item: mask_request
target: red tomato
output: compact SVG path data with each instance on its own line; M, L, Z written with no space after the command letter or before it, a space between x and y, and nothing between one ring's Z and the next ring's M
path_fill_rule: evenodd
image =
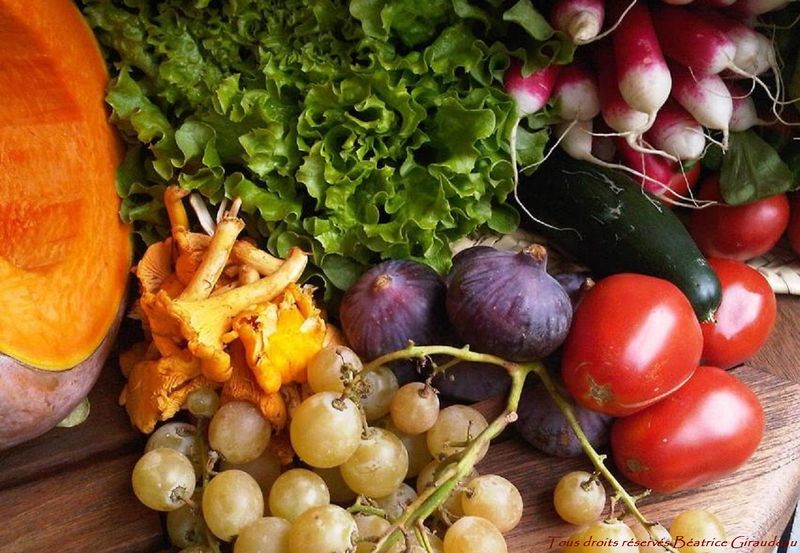
M716 206L695 210L690 217L688 228L700 249L706 256L722 257L744 261L763 254L772 249L781 237L789 221L789 202L784 194L781 194L741 206ZM721 201L718 175L713 175L704 181L700 190L699 199Z
M700 161L696 161L683 171L675 166L675 171L671 178L667 184L668 189L672 191L677 195L686 196L690 189L695 188L700 176L702 165ZM665 194L658 194L662 196Z
M730 373L715 367L701 366L684 386L660 402L633 415L616 420L612 426L611 449L616 465L630 481L660 492L671 492L697 487L731 473L741 466L755 451L763 436L765 424L763 409L757 397L749 388Z
M589 409L616 416L624 416L645 408L671 393L687 381L699 363L702 347L702 334L699 323L688 300L678 288L666 280L638 274L619 274L603 279L585 294L575 313L572 326L564 346L562 362L562 377L570 393L579 404Z
M792 248L796 254L800 255L800 195L796 194L791 194L790 210L791 216L786 231L788 239Z
M765 278L757 271L741 262L717 258L710 258L709 263L716 272L722 286L722 302L715 315L716 322L702 323L704 342L702 358L704 363L727 369L742 363L756 353L766 342L775 324L777 307L775 296Z

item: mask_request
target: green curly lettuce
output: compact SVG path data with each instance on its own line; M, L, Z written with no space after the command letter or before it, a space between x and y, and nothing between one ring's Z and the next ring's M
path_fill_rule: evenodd
M313 253L314 262L329 283L344 290L367 265L384 258L413 258L444 272L450 265L450 243L482 227L508 233L518 225L519 215L505 202L513 186L509 139L516 115L514 103L499 86L512 55L524 59L528 70L572 58L572 47L539 16L530 0L520 0L505 10L499 0L351 0L244 0L212 1L84 0L82 7L112 65L113 78L107 98L114 122L131 144L117 181L123 216L147 242L165 234L166 222L161 196L167 182L200 192L213 206L226 197L240 196L251 234L267 238L267 248L281 257L295 244ZM519 162L525 166L540 160L546 139L545 130L532 128L518 139Z

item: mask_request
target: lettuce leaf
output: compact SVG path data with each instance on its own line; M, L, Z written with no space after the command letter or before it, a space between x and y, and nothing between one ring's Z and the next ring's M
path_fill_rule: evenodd
M444 272L450 267L450 243L482 227L508 233L520 222L517 212L504 203L512 188L509 142L516 107L500 86L511 56L522 57L528 69L571 59L572 47L548 25L529 0L519 0L504 12L501 0L244 0L214 1L84 0L80 5L107 53L114 77L107 96L114 121L131 146L117 178L123 216L147 242L163 235L167 227L160 194L171 181L201 193L213 206L226 197L241 196L251 236L261 237L272 252L281 256L295 244L307 249L329 284L343 290L370 264L385 258L413 258ZM520 132L519 163L526 166L541 160L547 131L531 127Z

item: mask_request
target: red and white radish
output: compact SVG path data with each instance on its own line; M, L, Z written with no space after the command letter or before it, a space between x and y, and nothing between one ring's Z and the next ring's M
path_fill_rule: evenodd
M729 125L733 111L733 104L730 92L721 78L717 75L693 76L687 68L676 65L670 65L673 79L672 97L691 114L693 118L703 126L708 128L723 131L723 144L726 145L729 133Z
M630 143L637 141L652 122L647 114L633 108L625 101L620 92L616 75L616 65L613 50L605 44L594 49L595 59L595 71L597 76L598 92L602 117L608 126L615 131L625 135Z
M732 11L738 15L745 17L751 17L761 15L769 12L776 11L788 5L793 0L739 0L732 6Z
M748 71L752 69L752 75L759 75L770 69L774 72L777 78L781 78L780 71L775 50L775 46L771 39L759 33L756 33L756 40L758 44L755 54L752 61L752 68L746 68Z
M745 73L752 75L757 75L769 68L770 52L772 48L771 41L742 22L722 14L714 10L705 10L701 12L696 12L696 16L700 17L721 31L735 45L735 53L732 61L734 66ZM737 74L742 77L742 72Z
M733 104L733 110L729 126L730 132L741 132L763 123L759 118L756 109L755 104L750 94L735 83L726 83L730 90Z
M664 196L669 191L667 186L658 179L663 178L664 173L660 172L661 165L654 163L652 167L646 167L632 163L624 165L603 160L607 154L599 151L595 153L597 149L602 150L606 148L605 137L598 138L599 144L596 145L593 130L593 121L589 120L564 122L556 125L557 143L571 158L588 161L598 165L631 173L642 183L643 188L660 196ZM660 156L636 151L628 143L624 137L617 137L618 143L623 145L627 152L631 152L631 156L641 155L649 159L654 158L662 160L666 164L671 163ZM687 205L667 197L665 201Z
M607 126L601 117L597 117L592 122L591 129L594 135L592 138L591 153L598 158L609 163L613 162L616 158L616 148L615 141L617 137L613 136L612 130Z
M504 77L504 86L507 93L513 97L516 103L519 118L537 112L543 108L551 98L553 88L561 66L551 65L525 76L522 72L522 64L517 60L513 60Z
M579 62L574 62L561 70L554 87L553 96L557 100L561 118L567 121L583 121L592 119L600 113L600 105L595 77L585 65Z
M629 106L636 110L647 114L651 121L655 118L655 114L668 99L672 85L670 72L664 59L654 27L650 12L645 3L637 2L621 20L612 38L618 85L621 96ZM628 3L627 0L612 0L612 13L621 15Z
M574 120L560 123L556 126L555 131L562 149L571 157L575 159L596 162L596 160L592 153L593 133L593 124L592 120Z
M550 24L556 29L564 33L577 45L588 43L598 35L603 25L605 15L604 0L556 0L550 13Z
M655 121L647 135L649 141L653 146L670 154L679 160L697 160L703 155L706 142L703 127L681 106L672 100L664 105L658 113Z
M733 62L737 47L721 30L709 22L704 20L700 14L682 7L662 5L654 9L654 24L662 50L667 57L688 68L697 77L704 75L717 74L726 69L736 69Z
M734 4L737 0L697 0L697 4L707 7L717 9L726 8Z
M679 162L674 162L657 155L640 152L633 149L624 141L618 139L616 144L619 157L632 173L640 175L640 183L645 190L660 198L665 202L673 205L689 207L700 207L705 202L699 202L691 196L691 190L698 180L700 169L699 163L695 162L691 169L684 173Z
M640 183L645 190L657 196L661 197L669 193L668 183L672 178L674 174L670 166L670 162L662 157L633 150L625 141L617 140L617 151L619 156L626 166L650 178L648 179L641 179Z

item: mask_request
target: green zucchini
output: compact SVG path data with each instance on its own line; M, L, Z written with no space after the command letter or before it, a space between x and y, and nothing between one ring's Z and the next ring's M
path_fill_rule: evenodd
M699 250L683 225L673 212L624 174L582 161L576 161L559 154L550 160L531 176L520 178L519 193L521 202L540 223L535 222L523 215L523 226L545 236L558 247L589 266L599 276L628 272L651 275L671 281L687 295L700 321L710 321L721 301L721 285L715 273Z

